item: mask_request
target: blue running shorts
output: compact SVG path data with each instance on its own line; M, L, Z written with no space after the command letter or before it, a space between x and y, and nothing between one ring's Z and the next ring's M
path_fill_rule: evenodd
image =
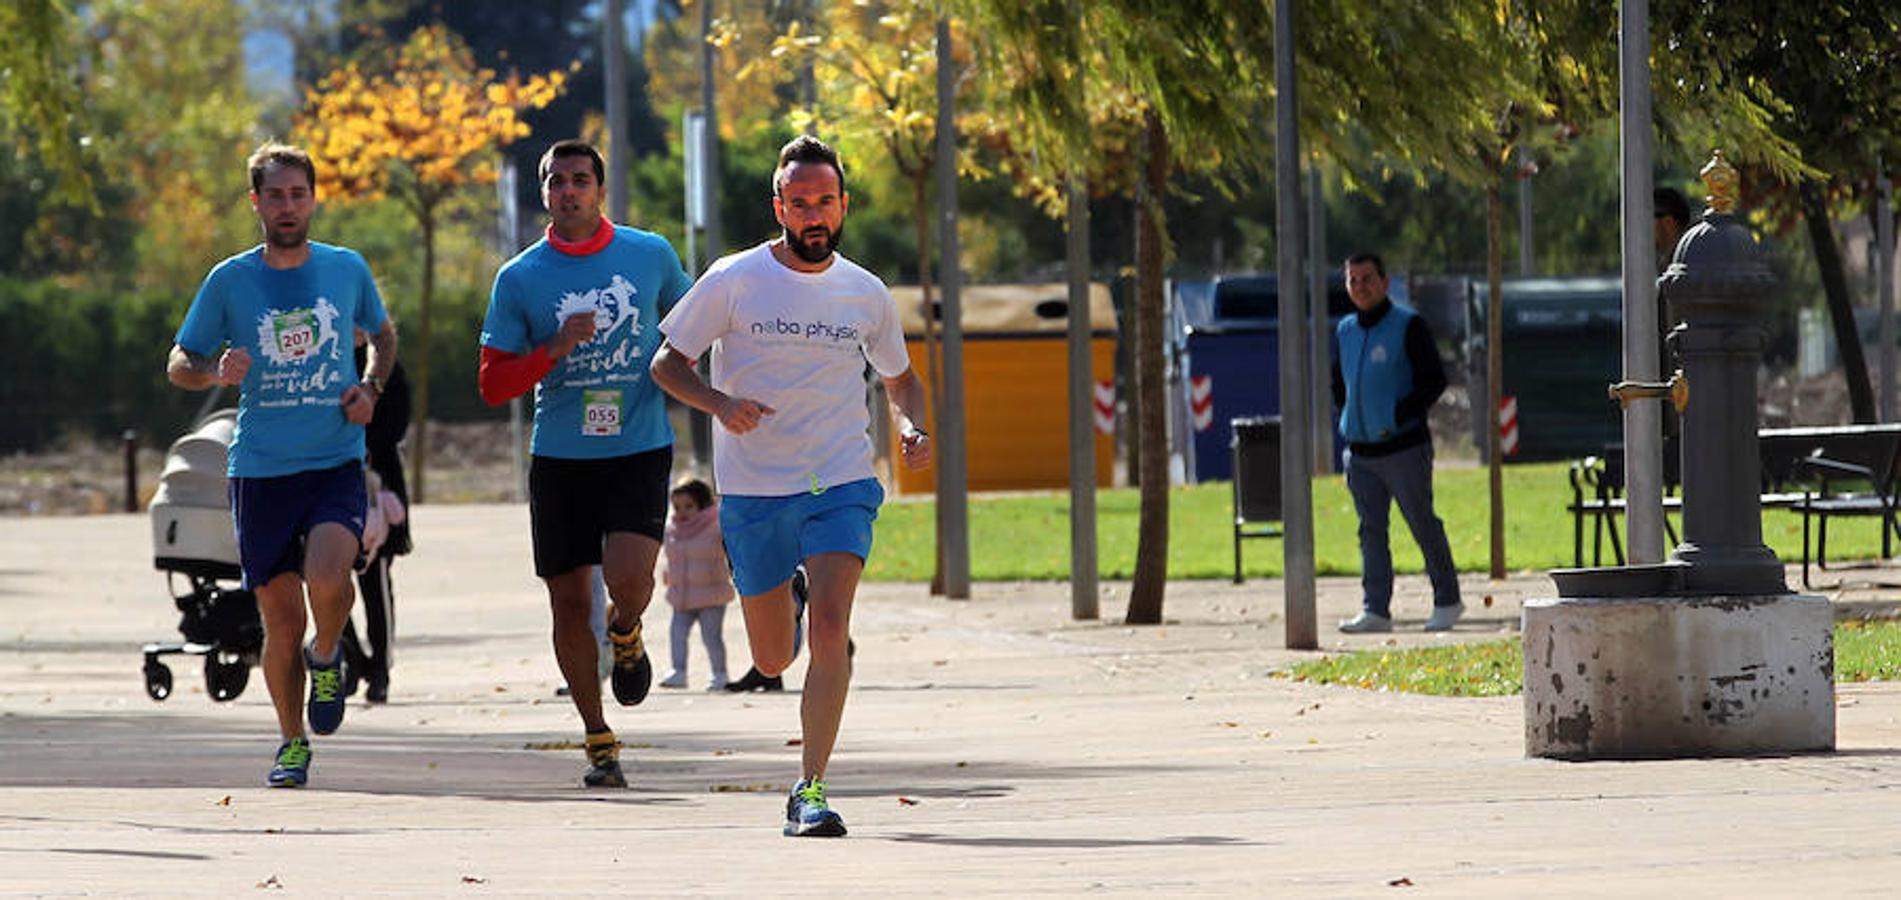
M805 492L782 496L725 495L719 502L719 524L740 596L758 596L788 581L799 564L809 557L828 552L844 552L868 560L873 538L873 525L884 496L881 485L873 477L828 488L818 493Z
M301 573L307 535L323 522L335 522L347 528L360 542L367 512L367 495L362 462L352 461L330 468L270 477L230 478L228 490L234 517L244 589L255 590L283 572Z

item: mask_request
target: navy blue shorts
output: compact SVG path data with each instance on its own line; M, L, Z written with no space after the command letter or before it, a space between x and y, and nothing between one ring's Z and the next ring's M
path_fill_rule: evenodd
M863 479L823 490L783 496L724 495L719 505L719 523L738 592L747 597L766 593L789 580L800 562L824 552L845 552L867 561L872 547L873 525L885 495L877 479Z
M255 590L283 572L301 573L307 535L320 524L331 521L343 525L361 542L367 508L367 491L361 462L350 462L331 468L263 478L231 478L227 487L234 515L244 589Z

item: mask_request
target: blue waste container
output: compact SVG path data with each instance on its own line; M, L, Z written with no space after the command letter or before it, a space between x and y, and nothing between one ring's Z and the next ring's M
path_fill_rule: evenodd
M1280 382L1277 278L1271 274L1221 276L1210 280L1176 282L1173 291L1171 345L1176 383L1171 402L1176 454L1181 458L1182 478L1189 483L1232 479L1233 419L1279 415ZM1353 310L1340 274L1329 276L1327 300L1331 322ZM1395 299L1404 302L1403 279L1394 277L1391 289ZM1316 410L1316 414L1331 416L1331 410Z

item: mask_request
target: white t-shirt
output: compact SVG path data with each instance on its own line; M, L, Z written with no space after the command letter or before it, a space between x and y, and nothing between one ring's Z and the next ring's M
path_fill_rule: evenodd
M896 377L910 367L895 303L881 279L836 253L829 268L817 273L797 272L775 259L767 243L716 261L658 326L671 345L692 359L712 347L713 387L733 397L754 399L777 410L746 435L735 435L715 422L713 436L715 474L722 494L781 497L874 477L864 374L866 360L884 377Z

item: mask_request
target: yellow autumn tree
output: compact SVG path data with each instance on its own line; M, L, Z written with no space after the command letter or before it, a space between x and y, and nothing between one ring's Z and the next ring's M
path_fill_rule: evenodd
M305 108L296 125L297 139L318 161L318 197L345 203L393 200L410 213L419 230L424 254L420 295L413 339L405 341L414 387L415 457L412 493L418 503L425 499L429 381L430 314L435 282L436 231L444 202L471 185L492 184L497 176L498 149L531 133L521 113L546 106L565 90L569 72L558 70L525 78L513 72L504 78L476 64L471 50L452 30L436 24L414 32L405 44L370 57L370 65L353 62L331 72L306 92Z

